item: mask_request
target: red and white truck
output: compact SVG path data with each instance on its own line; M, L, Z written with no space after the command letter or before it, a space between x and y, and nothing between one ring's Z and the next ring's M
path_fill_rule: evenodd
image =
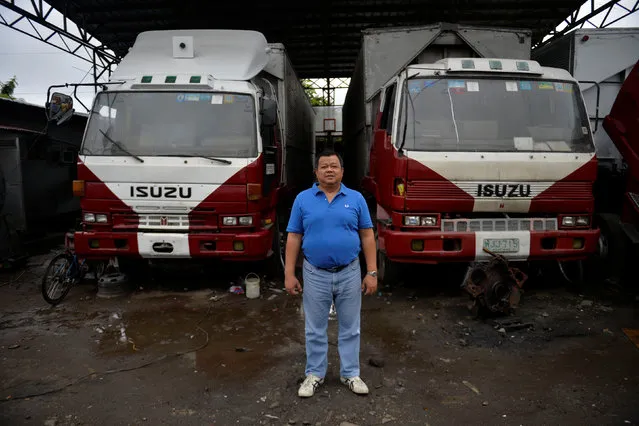
M601 214L602 238L603 245L597 272L606 274L607 279L638 294L636 271L634 267L639 260L639 60L629 73L623 84L609 113L605 116L603 127L615 145L627 165L626 182L621 199L622 207L619 212Z
M591 128L579 85L566 70L542 67L530 59L531 37L530 30L474 27L460 25L438 24L418 27L371 29L363 31L362 48L343 108L345 161L348 166L359 165L344 178L367 194L377 225L379 275L389 282L401 263L433 263L486 261L492 256L485 249L514 261L580 261L596 251L599 230L592 227L593 200L592 187L596 179L597 163Z
M288 209L298 191L311 185L314 156L314 112L282 44L269 44L261 33L252 31L220 30L146 31L138 35L134 44L94 100L78 160L78 180L73 182L74 193L81 198L82 219L80 228L75 232L74 245L78 255L96 260L177 259L218 259L226 261L260 261L271 258L274 265L281 265L280 231L285 229ZM69 102L69 98L56 94L48 105L53 114L61 114L59 106Z

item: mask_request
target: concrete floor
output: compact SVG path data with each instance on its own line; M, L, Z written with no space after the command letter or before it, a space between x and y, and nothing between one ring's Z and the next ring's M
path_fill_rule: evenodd
M639 350L621 329L639 329L638 305L634 297L615 301L569 292L549 278L529 282L516 315L534 328L501 333L490 324L469 315L469 296L428 269L419 270L410 282L364 300L362 316L361 373L371 391L369 396L357 397L340 384L335 321L329 321L329 375L313 399L298 399L296 390L304 371L304 331L301 299L271 290L281 288L283 283L265 282L260 300L226 292L233 279L249 270L223 268L218 275L156 273L157 279L136 280L133 293L114 299L97 298L94 282L74 288L60 305L51 308L41 297L39 281L50 256L33 257L27 269L0 276L0 383L0 423L4 425L122 425L171 424L216 425L257 424L338 425L348 422L359 425L560 425L610 425L639 424Z

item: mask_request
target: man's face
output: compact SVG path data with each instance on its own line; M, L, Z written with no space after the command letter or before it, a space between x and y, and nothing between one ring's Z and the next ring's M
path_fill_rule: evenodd
M333 155L334 156L324 156L319 158L318 165L316 172L316 176L319 183L329 185L340 183L343 176L343 169L337 156Z

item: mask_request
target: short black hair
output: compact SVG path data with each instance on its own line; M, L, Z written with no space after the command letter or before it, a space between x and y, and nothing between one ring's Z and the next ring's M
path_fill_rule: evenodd
M315 169L317 169L319 164L319 159L322 157L326 157L337 156L339 160L341 168L344 168L344 165L342 157L336 151L328 149L321 151L316 157L315 162Z

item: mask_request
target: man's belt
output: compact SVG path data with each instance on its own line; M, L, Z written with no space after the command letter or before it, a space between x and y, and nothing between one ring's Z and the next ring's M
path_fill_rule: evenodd
M333 273L335 273L339 272L348 266L348 264L346 265L342 265L329 268L324 268L318 267L318 269L319 269Z
M336 266L328 268L318 267L316 266L317 269L323 270L328 272L335 273L339 272L346 268L348 266L352 264L355 260L354 258L353 261L352 261L347 264ZM307 261L309 260L307 259L306 259Z

